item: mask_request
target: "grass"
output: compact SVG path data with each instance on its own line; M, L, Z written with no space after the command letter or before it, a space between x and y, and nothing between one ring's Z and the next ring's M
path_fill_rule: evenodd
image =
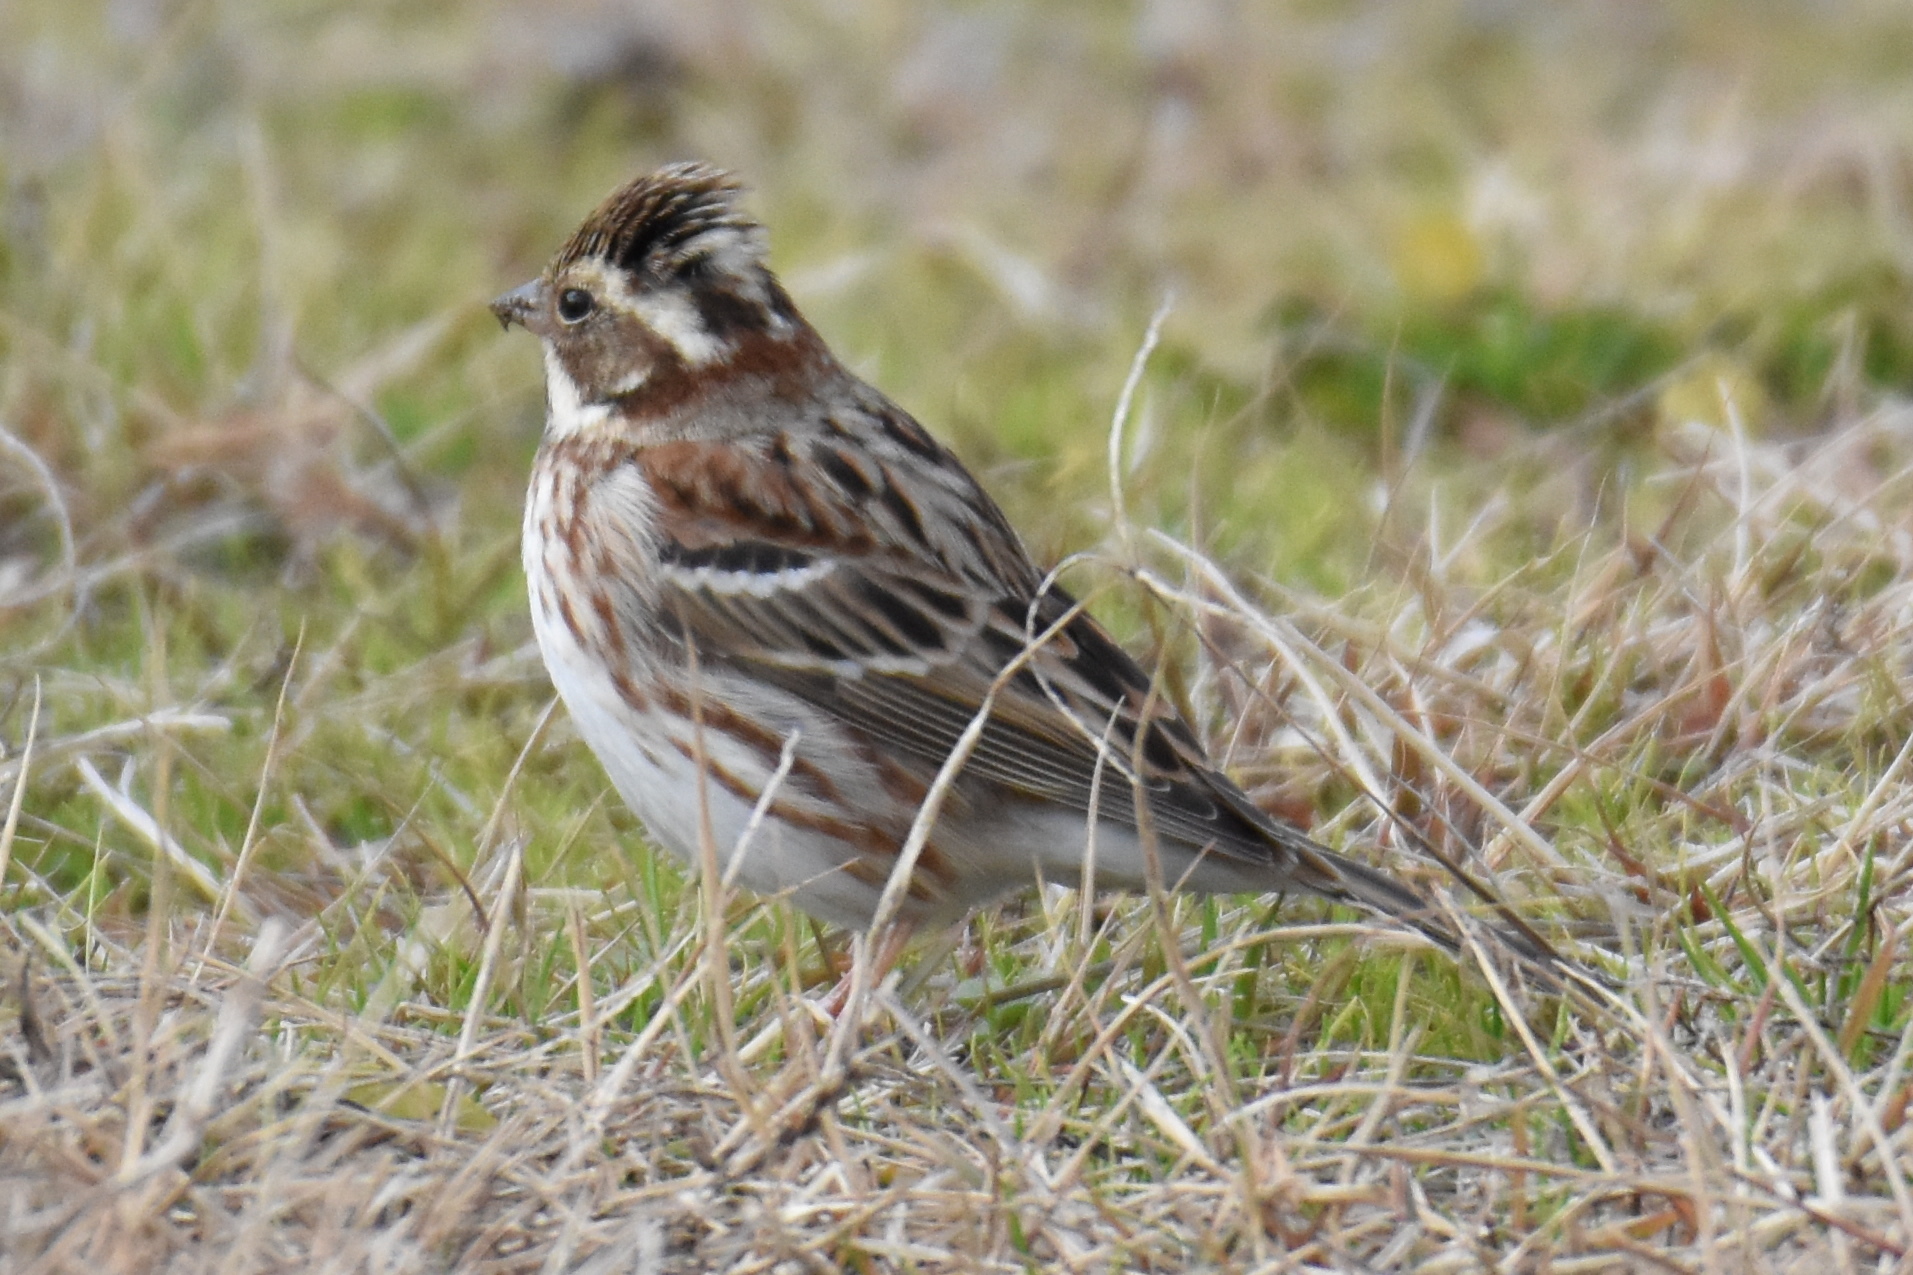
M1907 617L1913 604L1905 202L1913 113L1900 71L1913 29L1890 5L1838 9L1334 4L1252 12L1184 6L804 4L630 19L513 5L87 5L21 0L0 13L0 1263L19 1271L810 1269L1888 1270L1911 1246ZM959 447L1047 560L1082 551L1070 578L1164 677L1257 800L1434 889L1444 879L1415 838L1492 880L1524 916L1615 978L1612 996L1566 998L1346 912L1277 898L1137 900L1033 889L918 954L854 1037L809 1013L848 949L776 901L729 896L707 913L691 875L655 857L552 701L526 620L515 533L540 410L536 353L498 335L480 302L532 273L584 209L638 167L696 153L747 175L791 290L844 356ZM1113 405L1164 293L1175 297L1118 448L1119 502L1108 482Z

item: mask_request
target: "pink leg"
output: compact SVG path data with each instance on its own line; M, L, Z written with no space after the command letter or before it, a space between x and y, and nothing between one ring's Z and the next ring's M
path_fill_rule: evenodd
M914 927L908 922L899 920L892 922L877 934L867 937L870 969L868 984L873 989L880 986L905 951L914 933ZM838 982L819 1004L822 1013L835 1020L848 1004L857 971L854 965L841 976Z

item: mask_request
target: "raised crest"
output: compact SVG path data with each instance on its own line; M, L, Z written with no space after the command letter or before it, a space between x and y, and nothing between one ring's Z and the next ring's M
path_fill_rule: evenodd
M737 207L743 185L729 173L700 161L674 164L632 180L609 196L583 223L555 257L554 272L585 258L596 258L630 271L678 265L692 254L685 251L697 238L724 227L750 239L761 239L762 227Z

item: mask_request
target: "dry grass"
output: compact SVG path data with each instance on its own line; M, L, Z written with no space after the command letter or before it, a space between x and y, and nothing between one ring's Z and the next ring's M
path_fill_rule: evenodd
M636 24L593 8L13 7L0 16L0 85L18 123L0 135L0 1270L24 1272L379 1270L1890 1270L1913 1248L1908 872L1913 872L1913 418L1894 391L1913 341L1898 313L1913 107L1889 54L1908 37L1890 9L1741 18L1709 5L1669 6L1651 27L1602 7L1344 6L1295 13L1146 5L1142 14L862 4L664 11ZM1351 914L1275 900L1094 900L1049 886L978 918L835 1024L811 1009L847 953L773 900L708 900L649 855L552 703L525 624L513 537L537 372L476 310L631 167L692 150L752 174L795 292L856 362L959 442L1043 548L1099 545L1069 576L1143 650L1258 800L1437 889L1436 856L1459 861L1613 985L1562 997L1481 950L1460 963ZM1178 296L1120 433L1106 429L1148 314L1171 280Z
M22 1269L185 1269L701 1269L857 1265L976 1268L1228 1265L1471 1269L1484 1262L1578 1270L1650 1260L1677 1269L1792 1268L1903 1255L1913 1219L1902 1169L1909 1043L1895 967L1908 925L1904 706L1881 693L1906 677L1913 543L1900 519L1913 469L1906 416L1886 411L1805 444L1761 446L1696 436L1644 486L1672 506L1634 536L1595 526L1534 566L1479 592L1423 587L1383 610L1289 599L1293 623L1256 607L1205 564L1144 579L1210 629L1213 691L1239 684L1248 732L1277 711L1380 792L1398 792L1541 913L1615 944L1613 1001L1570 1006L1493 982L1503 1022L1530 1024L1497 1058L1470 1062L1421 1047L1440 1028L1402 971L1373 1045L1340 1048L1311 1021L1337 1013L1356 951L1337 946L1284 1025L1230 1020L1242 975L1269 948L1301 958L1348 926L1263 928L1257 908L1226 909L1219 937L1190 944L1191 984L1144 969L1151 927L1133 912L1106 968L1086 968L1067 897L1022 940L1028 976L1057 978L986 1001L947 986L918 1000L881 996L835 1112L793 1128L793 1100L828 1071L825 1039L785 964L732 950L741 1059L715 1046L694 913L664 938L664 958L579 1005L570 980L535 1023L481 1008L567 930L586 967L620 910L579 892L517 890L520 843L508 840L402 944L440 943L480 963L465 1013L408 996L397 966L363 1006L324 1005L291 991L287 972L321 956L321 926L266 930L247 972L210 955L212 921L187 904L128 944L97 931L81 952L34 909L9 918L18 1018L0 1121L8 1243ZM990 1009L1026 994L1045 1004L1040 1037L1014 1065L970 1058ZM1651 784L1604 838L1583 827L1549 836L1554 804L1596 779L1600 791ZM1842 776L1811 760L1830 741L1868 741ZM73 742L47 738L36 766L73 764ZM1813 581L1866 578L1865 588L1829 596Z

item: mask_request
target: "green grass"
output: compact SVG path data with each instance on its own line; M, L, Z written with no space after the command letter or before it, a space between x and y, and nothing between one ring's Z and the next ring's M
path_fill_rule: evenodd
M1913 118L1899 69L1913 29L1896 10L1672 5L1639 20L1599 6L1309 5L1178 23L1179 6L796 4L623 26L516 4L91 6L23 0L0 13L0 799L21 802L0 853L0 1139L0 1244L42 1270L229 1269L572 1269L655 1247L670 1268L1083 1269L1630 1268L1647 1248L1679 1270L1867 1268L1913 1243L1903 1159L1913 1005L1906 993L1908 474L1905 178ZM536 351L498 333L482 301L532 274L579 216L632 171L690 154L742 171L797 300L847 360L959 448L1045 559L1094 550L1071 577L1182 701L1256 799L1431 887L1443 879L1377 803L1617 980L1611 1004L1491 980L1363 917L1295 899L1096 900L1032 889L923 951L851 1042L808 1012L847 961L846 945L776 902L732 897L709 927L691 873L654 855L559 711L531 644L515 537L542 405ZM1175 298L1126 435L1120 528L1106 470L1111 411L1151 313Z

